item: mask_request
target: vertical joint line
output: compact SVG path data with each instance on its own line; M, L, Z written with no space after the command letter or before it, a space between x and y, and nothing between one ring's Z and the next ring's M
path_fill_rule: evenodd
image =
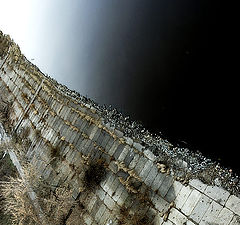
M14 130L15 131L17 130L22 122L24 117L28 111L30 107L30 106L34 101L36 98L42 87L42 85L45 80L45 78L43 78L37 90L36 91L36 92L32 99L24 111L21 117L20 117L19 121L16 126Z

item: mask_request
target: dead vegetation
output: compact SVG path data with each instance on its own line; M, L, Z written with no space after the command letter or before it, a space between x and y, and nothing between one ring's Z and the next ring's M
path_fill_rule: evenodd
M1 96L0 101L0 122L4 127L7 133L11 132L12 128L10 117L10 116L12 109L12 102L8 102L3 100Z
M18 178L9 177L9 181L3 182L2 181L0 185L2 197L4 199L2 208L4 212L5 213L10 214L12 219L12 224L17 224L21 225L26 224L39 224L38 216L29 198L28 197L28 191L27 189L24 181Z
M100 183L104 178L106 174L106 168L105 170L104 160L100 159L95 162L90 162L88 167L86 171L85 170L84 182L87 188L91 189L95 189Z
M141 214L141 211L132 213L129 208L128 208L124 206L120 208L120 212L119 223L121 225L144 225L151 224L150 218L145 214Z
M58 146L54 147L52 146L50 150L50 154L51 158L59 158L60 156L60 148Z
M130 225L128 224L135 225L144 225L148 224L149 225L153 225L152 221L154 217L154 215L152 215L151 211L148 211L149 208L153 207L153 205L150 199L150 190L143 184L142 184L137 193L131 193L129 197L128 196L129 200L126 200L124 204L120 209L119 214L119 224L124 225Z
M16 177L17 173L15 166L12 163L10 158L8 154L5 153L5 149L0 147L0 182L3 182L8 181L9 177ZM0 207L0 224L3 225L10 225L12 224L11 220L11 216ZM3 200L1 190L0 188L0 206L4 205L3 204Z
M22 179L14 177L9 177L8 181L1 182L0 187L1 193L3 200L3 205L2 210L7 214L11 215L12 219L12 224L24 225L31 224L42 224L39 218L39 214L34 207L32 202L29 197L29 193L30 187L33 189L37 196L38 202L44 214L44 216L48 224L52 225L59 224L65 224L68 213L71 208L74 204L77 204L72 197L72 192L69 187L62 185L55 187L50 186L42 180L38 173L31 165L26 165L24 169L26 177Z

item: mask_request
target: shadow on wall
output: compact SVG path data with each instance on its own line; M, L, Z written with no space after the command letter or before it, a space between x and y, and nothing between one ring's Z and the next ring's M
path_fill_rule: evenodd
M99 224L110 224L117 218L119 224L126 225L132 224L133 225L144 225L149 224L156 225L168 220L168 216L172 207L174 206L174 201L176 197L174 188L172 186L163 198L161 191L164 190L165 184L160 180L164 181L165 175L160 173L155 182L150 186L148 186L143 182L139 178L134 172L127 171L123 169L116 168L116 173L106 170L104 166L93 164L95 166L90 167L85 173L85 180L88 194L80 193L79 201L84 209L90 209L86 213L93 217ZM103 223L102 223L101 219L96 216L102 208L106 209L105 210L102 217L106 216L107 220ZM93 206L89 208L89 202L93 201L93 198L95 202ZM97 167L101 167L98 172L94 170ZM96 161L101 162L101 158ZM161 182L161 187L158 187ZM72 213L76 215L76 212Z

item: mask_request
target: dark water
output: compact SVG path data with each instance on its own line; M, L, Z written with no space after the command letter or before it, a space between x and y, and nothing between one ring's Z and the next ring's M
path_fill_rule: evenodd
M229 26L226 14L223 14L218 5L211 4L207 1L142 1L138 4L134 3L116 2L102 9L102 16L92 44L92 51L89 56L93 66L89 78L92 85L89 89L89 96L102 104L111 104L133 120L139 120L151 131L157 133L161 132L167 139L176 144L195 150L199 150L209 157L220 162L224 166L234 169L239 173L238 151L236 141L233 137L235 132L233 126L233 113L236 104L231 102L233 100L232 85L228 75L233 73L233 61L231 41L232 37L232 31Z

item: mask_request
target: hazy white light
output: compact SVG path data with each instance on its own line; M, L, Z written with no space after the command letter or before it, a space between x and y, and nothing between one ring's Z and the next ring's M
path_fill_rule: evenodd
M0 21L0 28L5 34L9 34L16 42L20 43L23 41L27 34L27 30L30 22L31 12L32 1L30 0L6 0L8 1L3 1L1 2Z

